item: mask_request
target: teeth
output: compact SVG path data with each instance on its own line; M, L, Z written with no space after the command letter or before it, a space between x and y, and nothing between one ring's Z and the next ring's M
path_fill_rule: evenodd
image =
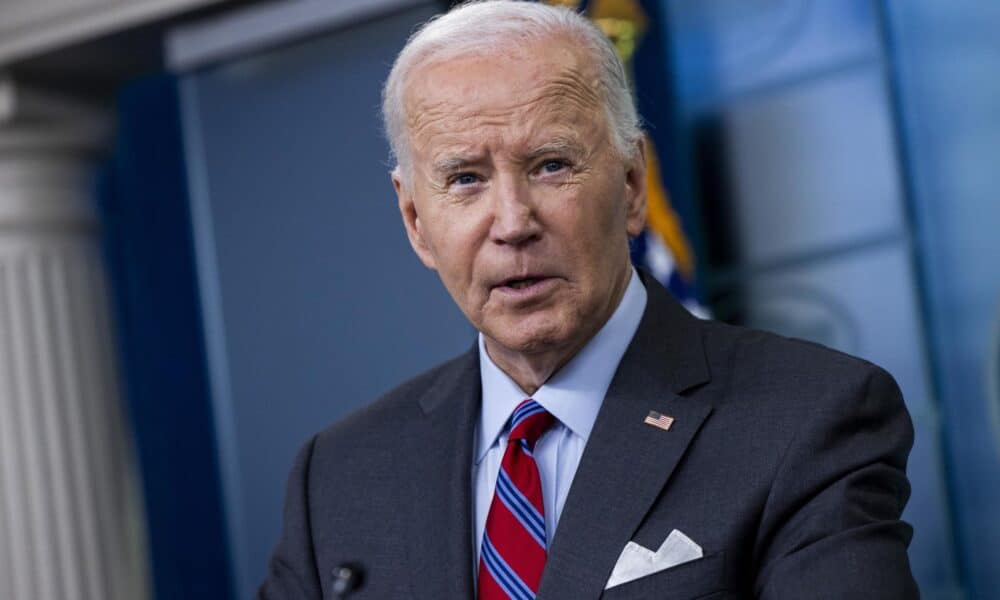
M517 280L510 283L509 286L515 289L521 289L525 287L532 285L535 281L534 279L525 279L521 280Z

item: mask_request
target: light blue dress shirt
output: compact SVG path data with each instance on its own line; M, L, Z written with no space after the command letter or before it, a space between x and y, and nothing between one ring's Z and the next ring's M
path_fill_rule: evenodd
M633 268L632 276L621 301L609 320L572 360L565 365L531 396L556 418L556 423L536 444L534 455L541 477L547 539L552 539L571 484L595 420L613 376L639 325L647 300L646 291ZM492 361L485 349L483 335L479 334L479 349L482 390L482 408L476 432L472 478L473 486L473 520L475 528L474 565L477 576L480 549L485 525L509 431L505 426L513 411L528 395Z

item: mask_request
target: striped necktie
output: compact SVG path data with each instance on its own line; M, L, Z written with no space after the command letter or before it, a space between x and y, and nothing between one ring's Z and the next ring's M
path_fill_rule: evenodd
M480 555L478 584L479 588L479 600L530 600L535 598L547 556L547 544L541 483L537 466L533 456L535 443L555 420L544 408L533 400L527 399L516 408L511 417L510 434L497 479L495 492L487 517Z

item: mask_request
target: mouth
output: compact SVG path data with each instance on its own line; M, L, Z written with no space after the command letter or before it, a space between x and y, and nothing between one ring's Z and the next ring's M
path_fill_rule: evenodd
M509 287L518 290L528 288L546 278L543 277L527 277L523 278L519 278L506 280L501 285L504 287Z
M538 297L548 292L555 282L557 278L546 275L530 274L529 275L514 277L503 280L493 286L493 290L499 293L503 296L513 300L526 300Z

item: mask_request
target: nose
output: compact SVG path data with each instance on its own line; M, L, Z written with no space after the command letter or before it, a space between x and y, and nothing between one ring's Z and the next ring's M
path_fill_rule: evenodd
M541 233L541 225L538 219L530 192L528 182L516 177L499 177L496 185L493 189L495 195L493 199L493 220L490 234L493 241L501 245L522 246L537 239Z

